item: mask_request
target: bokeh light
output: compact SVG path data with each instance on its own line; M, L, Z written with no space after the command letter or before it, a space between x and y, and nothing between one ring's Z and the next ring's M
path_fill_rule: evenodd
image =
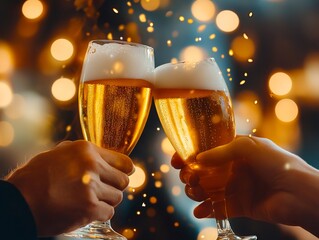
M11 72L13 68L13 55L11 49L8 44L4 43L5 42L0 42L0 74L6 74Z
M231 32L235 31L238 27L240 22L238 15L234 12L230 10L225 10L220 12L219 12L216 17L216 24L219 29L224 32Z
M173 147L171 143L167 137L166 137L162 140L161 144L161 148L163 152L169 156L171 156L175 153L175 149Z
M129 176L129 187L133 189L141 189L145 183L146 179L146 175L144 169L142 167L138 166L135 165L135 170L133 174Z
M8 122L4 121L0 121L0 147L5 147L9 145L13 142L14 136L14 129L12 125Z
M26 107L26 102L23 96L18 94L14 94L11 102L4 110L5 113L8 118L13 119L17 119L22 118L27 108ZM1 95L0 98L1 99ZM1 103L1 100L0 101Z
M4 81L1 81L0 79L0 108L3 108L8 106L11 102L13 98L13 94L10 86Z
M209 0L198 0L194 1L191 7L191 11L193 16L200 21L205 22L207 22L213 19L214 16L216 11L216 8L213 2Z
M143 9L147 11L153 11L157 10L160 6L160 0L141 0L140 2Z
M217 229L218 228L211 227L207 227L203 229L199 232L197 239L198 240L216 240L218 236Z
M22 7L22 12L25 17L29 19L34 19L38 18L42 15L44 8L44 7L41 1L37 0L28 0L26 1L25 1Z
M70 59L73 55L74 51L74 47L71 41L68 40L63 38L61 38L54 41L51 46L51 53L54 59L58 60L59 61L65 61Z
M299 110L297 105L293 100L289 99L282 99L276 104L275 111L276 115L278 119L284 122L289 122L293 121L297 118Z
M206 52L203 48L195 46L188 46L181 51L180 58L183 61L197 61L205 59L207 57L207 53Z
M279 96L282 96L287 94L291 91L292 87L292 80L289 75L283 72L276 72L270 77L269 82L269 88L271 92Z
M250 38L246 39L241 36L238 36L232 40L231 47L232 52L233 50L233 55L236 60L244 62L253 57L255 53L255 48L256 48L254 43Z
M54 98L59 101L68 101L72 99L75 95L76 91L76 87L74 82L70 79L66 78L64 78L63 77L58 79L53 83L51 90L51 92Z

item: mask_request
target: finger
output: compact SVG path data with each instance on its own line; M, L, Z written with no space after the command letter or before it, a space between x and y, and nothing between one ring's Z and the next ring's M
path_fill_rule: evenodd
M96 206L95 210L91 213L91 221L100 221L104 222L111 219L113 216L115 212L114 207L102 201L99 201Z
M188 185L186 185L185 188L185 192L188 197L195 201L197 201L199 202L204 200L208 198L208 196L205 192L200 186L192 187Z
M96 148L98 152L104 160L105 161L110 165L115 168L127 174L132 174L134 171L134 166L132 161L128 156L121 153L116 152L111 150L100 148L96 146Z
M256 156L256 152L254 146L256 146L256 141L253 137L241 136L237 136L234 140L227 144L220 146L214 148L204 152L198 154L196 160L201 164L211 166L219 166L223 164L228 163L235 160Z
M186 184L191 186L195 186L198 185L199 181L199 177L196 171L192 170L190 166L185 166L185 167L181 169L180 174L180 178L182 182Z
M185 162L176 152L172 157L171 161L171 165L176 169L181 169L185 166Z
M99 182L98 186L95 190L96 195L100 202L101 201L102 201L114 207L118 205L122 201L123 197L123 192L113 187L102 182Z
M97 170L100 177L101 181L120 190L123 190L128 186L129 180L128 176L126 174L110 165L102 160L98 160L98 163L99 165Z
M200 204L194 209L193 213L196 218L213 218L214 216L212 203L210 199L208 199L206 200Z

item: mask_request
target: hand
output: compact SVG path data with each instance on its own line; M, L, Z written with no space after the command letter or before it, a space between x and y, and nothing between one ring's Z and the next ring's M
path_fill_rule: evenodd
M76 229L95 220L105 221L111 218L114 213L114 207L120 203L123 197L122 192L127 186L129 182L127 174L131 173L133 169L132 161L125 155L112 151L101 148L89 142L80 140L73 142L69 141L63 142L50 151L44 152L34 157L23 166L14 171L7 177L7 181L11 183L17 187L25 198L34 216L39 236L49 236L56 235Z
M200 168L215 169L210 173L218 173L219 179L213 174L209 176L199 175L197 171L192 169L187 165L175 154L172 159L172 165L176 168L181 169L180 176L181 180L186 184L186 194L195 201L204 201L194 209L194 215L199 218L209 217L214 217L212 210L212 205L206 190L204 182L216 181L216 187L221 183L225 183L225 196L227 211L229 217L236 217L243 216L270 222L280 223L290 225L298 225L303 227L314 233L319 234L318 228L316 224L319 220L319 211L313 209L319 209L319 203L316 196L319 194L319 171L309 165L299 157L286 151L267 139L252 137L239 136L235 140L228 144L207 151L197 155L196 160ZM232 163L231 173L225 172L225 165Z

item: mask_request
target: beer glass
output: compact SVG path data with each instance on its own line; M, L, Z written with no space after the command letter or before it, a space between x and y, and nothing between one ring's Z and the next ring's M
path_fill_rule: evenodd
M144 128L148 116L152 101L152 89L154 77L154 55L153 48L145 45L120 41L94 40L89 43L86 55L84 60L79 89L79 112L82 131L85 139L101 147L120 152L126 154L130 154L137 142ZM127 239L113 230L109 221L105 222L100 222L96 221L83 228L77 230L66 235L70 237L93 239L123 240Z
M195 62L190 62L168 63L160 66L155 69L154 95L155 105L162 126L168 138L179 155L192 169L196 171L199 177L199 183L207 195L215 198L212 201L212 206L217 225L218 236L218 240L235 240L243 239L247 240L258 239L254 236L240 237L235 235L227 218L227 214L225 204L224 190L225 183L220 179L227 179L224 177L217 177L223 174L230 174L231 168L231 164L225 164L224 168L222 172L217 170L204 168L197 164L195 159L197 154L201 152L229 142L233 140L235 136L235 124L229 91L217 64L214 59L210 58ZM210 173L217 178L213 181L211 180Z

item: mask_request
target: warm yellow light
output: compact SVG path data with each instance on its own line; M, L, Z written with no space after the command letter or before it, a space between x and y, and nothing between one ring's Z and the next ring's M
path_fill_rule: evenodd
M197 237L197 240L213 240L217 239L218 236L217 229L213 227L209 227L202 229L199 233Z
M8 106L11 102L13 98L13 94L11 88L6 82L0 81L0 108L4 108Z
M167 137L166 137L162 140L161 147L163 152L168 155L171 156L175 153L175 150Z
M169 172L170 168L170 166L166 164L162 164L160 167L161 172L165 173Z
M290 99L281 99L276 105L275 109L275 113L278 119L283 122L291 122L295 120L297 118L299 111L297 104L292 100Z
M132 239L134 236L135 235L133 230L131 229L124 229L122 233L122 235L128 239Z
M26 107L26 102L23 96L19 95L15 94L17 95L13 95L13 98L11 102L4 110L5 113L8 118L15 119L21 118L24 114L27 108ZM1 95L0 98L1 99ZM1 100L0 101L1 103Z
M175 196L177 196L181 194L182 190L181 190L180 186L173 186L172 190L172 194Z
M196 46L189 46L185 48L181 51L180 58L183 61L197 61L205 59L207 56L207 55L204 49L201 48Z
M288 94L291 91L292 87L292 81L289 75L283 72L277 72L272 75L269 80L269 87L271 92L275 94L280 96Z
M22 7L22 12L25 17L29 19L34 19L38 18L42 15L44 7L43 6L42 2L38 0L28 0L26 1L25 1Z
M234 38L231 44L231 46L234 58L238 60L243 62L246 61L254 56L255 52L255 46L254 42L250 39L246 39L241 36Z
M140 22L146 22L147 21L146 16L145 14L140 14L139 17Z
M222 31L227 32L231 32L235 31L238 27L240 22L238 15L234 12L229 10L224 10L219 13L216 18L216 24L218 28Z
M137 166L135 166L135 170L133 174L129 176L130 183L129 181L129 187L135 189L141 188L144 184L146 180L146 175L144 171L141 167Z
M9 122L3 121L1 121L0 124L0 147L4 147L8 146L13 142L14 136L14 130L12 126Z
M143 9L147 11L154 11L160 7L160 0L141 0L141 2L140 2Z
M51 88L51 92L55 99L59 100L60 101L68 101L72 99L75 95L76 91L76 87L74 83L71 79L65 78L58 78L53 84Z
M74 50L73 44L68 40L66 39L61 38L54 41L51 46L51 53L53 57L54 58L59 61L65 61L69 59L73 56Z
M13 68L13 56L12 52L10 48L7 44L3 43L0 42L0 74L6 74L11 72Z
M216 8L213 2L209 0L198 0L194 1L191 7L191 11L193 16L200 21L205 22L207 22L213 19L214 16L216 11Z

